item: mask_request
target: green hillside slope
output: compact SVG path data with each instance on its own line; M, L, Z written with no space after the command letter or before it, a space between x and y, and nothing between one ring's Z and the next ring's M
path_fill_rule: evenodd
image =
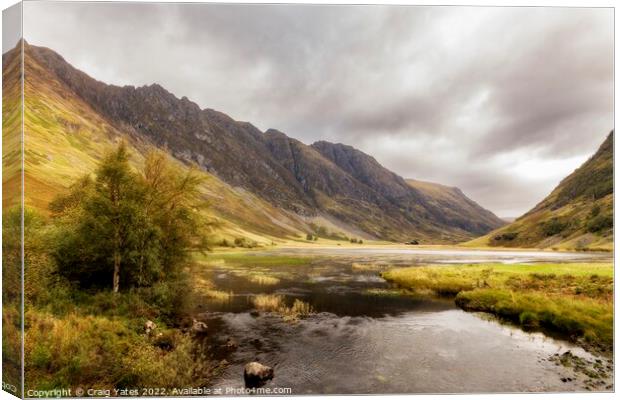
M34 58L30 51L25 53L25 139L27 143L25 157L25 204L45 214L49 203L56 195L67 190L68 186L83 174L92 172L103 155L121 139L128 142L132 156L132 163L137 166L143 161L143 155L153 145L138 136L127 133L94 110L77 96ZM205 200L210 204L209 214L218 227L218 237L231 240L241 237L259 242L268 243L278 238L299 237L307 230L306 224L299 218L276 208L248 191L230 186L214 175L203 171L206 180L201 190ZM2 72L5 77L13 76L20 64L8 61L8 67ZM5 143L4 155L11 154L18 150L19 143ZM188 168L187 164L177 161L178 168ZM5 202L12 198L5 195Z
M580 167L567 177L542 201L531 210L510 224L466 244L472 246L535 247L541 248L607 250L613 249L613 130L594 155Z

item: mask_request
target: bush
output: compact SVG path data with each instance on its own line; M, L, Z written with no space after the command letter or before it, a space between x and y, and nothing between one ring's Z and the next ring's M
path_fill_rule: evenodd
M495 236L494 239L496 241L512 241L518 237L518 232L508 232Z
M238 247L249 248L254 248L258 246L258 242L245 238L235 238L234 243L234 245Z
M558 218L553 218L548 221L542 224L542 231L544 235L548 237L553 236L559 234L571 225L569 222L562 220Z
M604 231L613 228L613 215L609 214L599 214L593 218L587 223L586 227L588 232L592 233L596 233Z

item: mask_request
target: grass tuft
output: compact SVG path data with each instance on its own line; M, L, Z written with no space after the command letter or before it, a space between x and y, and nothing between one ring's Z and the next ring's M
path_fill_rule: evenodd
M267 312L273 312L281 315L284 320L288 322L295 322L311 315L315 312L311 306L311 305L299 299L295 299L292 306L288 307L285 302L283 296L271 294L260 294L252 297L252 302L257 309Z

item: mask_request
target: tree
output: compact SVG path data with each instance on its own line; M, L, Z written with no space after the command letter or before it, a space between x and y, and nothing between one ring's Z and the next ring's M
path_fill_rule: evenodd
M184 171L172 164L165 153L161 151L152 151L147 154L142 174L146 189L146 198L144 204L145 211L164 234L160 238L160 254L164 272L169 275L173 275L177 272L175 267L179 266L187 257L190 251L203 251L208 247L205 232L210 229L210 225L199 211L207 205L205 199L200 199L199 186L205 181L192 166Z
M124 286L149 286L156 282L174 277L192 250L203 250L207 247L204 233L208 227L200 211L198 186L202 182L198 174L191 168L184 173L170 162L164 153L152 152L147 155L143 169L138 173L133 173L129 163L129 154L125 144L121 143L115 150L106 155L95 172L95 180L85 176L72 186L70 193L53 201L50 207L60 228L54 255L63 275L83 286L98 286L112 278L112 291L117 292Z
M122 142L116 151L107 156L97 172L97 185L96 190L97 194L87 206L95 218L107 220L97 222L107 222L108 239L111 239L113 258L113 291L118 293L120 285L120 271L122 259L122 248L128 244L128 233L132 227L127 226L127 217L132 217L131 210L124 209L131 206L127 201L133 188L131 184L133 180L129 169L127 149Z

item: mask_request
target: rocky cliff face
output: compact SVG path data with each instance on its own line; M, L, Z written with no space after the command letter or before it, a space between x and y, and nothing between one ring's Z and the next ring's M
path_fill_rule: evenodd
M276 206L304 217L324 216L344 226L355 226L368 237L392 240L420 239L427 242L446 242L462 240L501 226L499 218L489 218L485 209L485 219L473 214L467 216L471 223L467 224L447 216L455 213L431 201L428 196L406 183L402 178L381 166L375 159L349 146L320 141L309 146L275 130L261 131L249 123L236 121L225 114L209 109L203 109L186 98L179 99L157 84L141 87L108 85L92 78L68 64L62 57L50 49L26 45L27 59L34 60L56 78L71 93L87 104L108 122L134 140L147 141L167 150L178 159L196 164L232 186L245 189Z

